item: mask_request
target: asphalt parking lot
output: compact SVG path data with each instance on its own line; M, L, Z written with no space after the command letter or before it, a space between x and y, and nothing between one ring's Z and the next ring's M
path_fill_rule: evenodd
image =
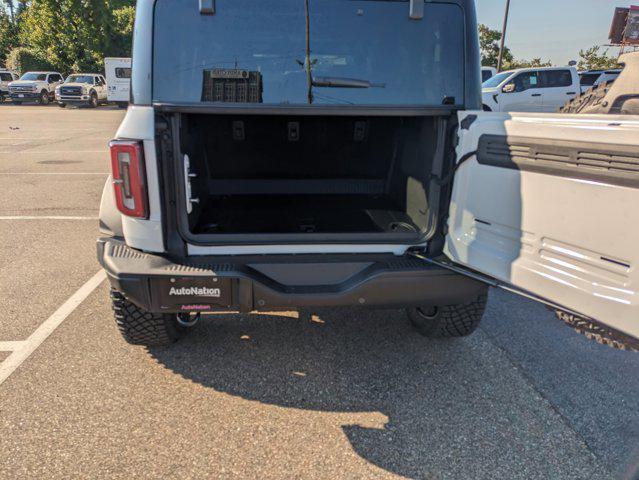
M171 349L130 347L120 338L112 319L107 285L99 271L94 252L100 194L109 169L107 145L125 112L110 108L91 110L4 104L0 106L0 374L0 478L366 478L543 479L634 478L639 455L639 354L611 350L572 332L543 307L503 292L493 292L484 324L476 335L459 341L427 341L412 332L402 311L337 310L305 311L274 315L220 315L200 323L192 335Z

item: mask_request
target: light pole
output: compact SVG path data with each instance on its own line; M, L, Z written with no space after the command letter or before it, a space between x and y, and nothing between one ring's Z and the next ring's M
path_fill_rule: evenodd
M500 72L502 68L503 64L503 57L505 45L505 39L506 37L510 5L510 0L506 0L506 6L503 25L502 32L500 47L498 60L497 71Z

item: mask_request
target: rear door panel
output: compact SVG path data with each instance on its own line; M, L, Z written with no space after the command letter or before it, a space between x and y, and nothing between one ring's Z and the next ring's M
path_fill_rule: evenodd
M543 114L509 114L481 112L469 128L460 133L459 157L477 150L476 155L460 166L455 177L450 213L446 252L453 261L599 321L628 334L639 337L639 166L639 118L631 117Z

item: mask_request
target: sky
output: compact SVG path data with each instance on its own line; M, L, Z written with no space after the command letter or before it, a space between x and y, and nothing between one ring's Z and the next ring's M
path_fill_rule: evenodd
M578 60L579 50L588 48L594 45L603 45L608 43L608 35L615 7L627 7L631 4L639 5L639 0L511 0L510 14L507 35L507 45L512 51L516 58L527 59L540 57L544 60L548 59L558 65L565 65L571 60ZM476 0L478 16L478 21L501 31L506 0ZM618 49L611 49L610 53L617 53Z

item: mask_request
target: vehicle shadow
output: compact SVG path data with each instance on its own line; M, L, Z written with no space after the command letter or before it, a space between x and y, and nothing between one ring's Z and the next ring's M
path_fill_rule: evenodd
M341 428L358 455L386 471L412 478L440 478L443 472L451 478L517 478L517 472L530 472L533 467L537 478L567 478L575 472L561 459L567 455L579 456L581 452L571 451L564 438L548 431L549 414L541 409L533 391L480 333L467 339L448 341L426 340L413 332L402 311L370 311L361 309L303 311L298 318L273 315L226 315L203 321L189 337L171 348L152 348L148 351L162 365L185 378L217 391L270 405L323 412L378 412L389 419L385 425L341 424Z

